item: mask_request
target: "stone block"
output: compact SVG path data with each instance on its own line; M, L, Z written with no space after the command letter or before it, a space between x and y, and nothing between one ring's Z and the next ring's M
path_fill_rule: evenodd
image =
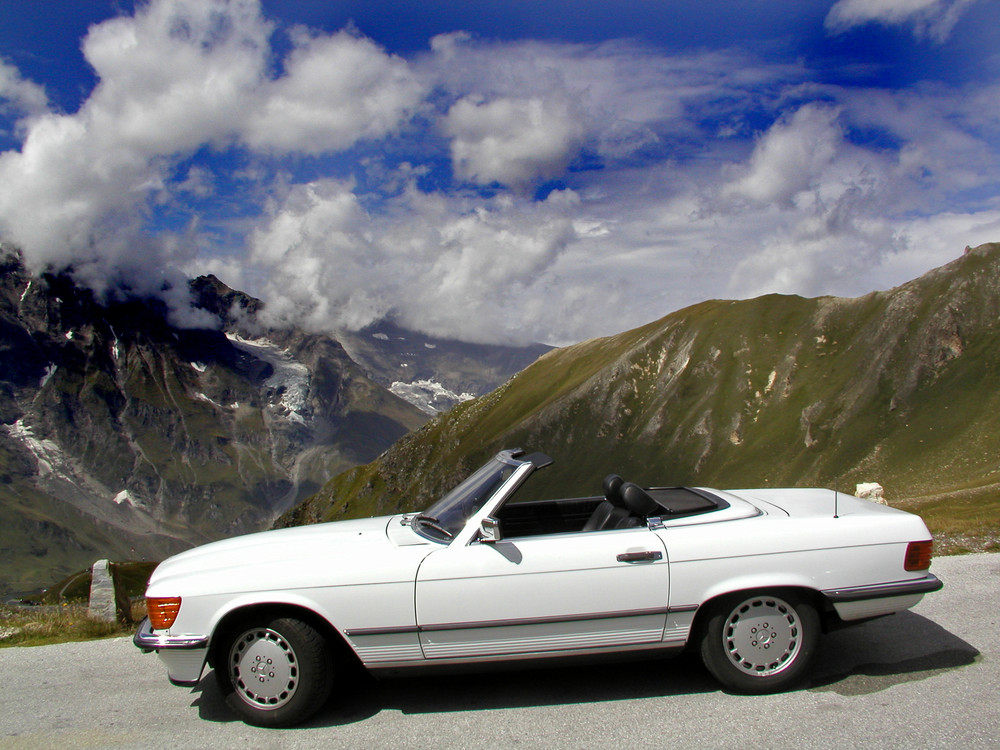
M121 585L115 579L112 566L106 558L95 562L92 568L92 579L88 613L91 618L106 622L121 622L125 624L132 624L131 609L129 600Z

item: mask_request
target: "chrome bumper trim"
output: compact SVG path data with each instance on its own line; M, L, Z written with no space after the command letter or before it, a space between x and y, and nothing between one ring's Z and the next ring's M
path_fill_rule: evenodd
M888 583L836 589L825 590L821 592L833 603L840 603L860 601L871 599L924 594L940 590L943 586L943 582L931 573L924 578Z
M178 649L185 650L204 649L209 645L209 637L204 635L188 634L177 635L161 634L155 634L147 617L142 620L136 633L133 638L134 645L146 653L163 649Z

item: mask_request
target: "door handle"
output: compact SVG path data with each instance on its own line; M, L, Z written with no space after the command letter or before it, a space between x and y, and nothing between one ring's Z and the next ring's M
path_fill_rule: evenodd
M618 554L616 559L620 562L632 563L641 562L650 562L662 559L662 552L656 550L651 551L633 552Z

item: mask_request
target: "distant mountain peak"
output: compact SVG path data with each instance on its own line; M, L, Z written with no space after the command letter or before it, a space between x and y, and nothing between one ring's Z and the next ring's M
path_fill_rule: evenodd
M547 345L513 346L484 345L439 338L404 328L390 321L381 321L356 331L340 331L337 335L347 351L375 380L430 414L440 413L470 398L484 395L552 349Z
M257 316L263 308L263 302L243 292L232 289L212 274L193 279L188 283L192 293L192 300L194 305L217 316L225 330L235 330L243 327L258 328Z

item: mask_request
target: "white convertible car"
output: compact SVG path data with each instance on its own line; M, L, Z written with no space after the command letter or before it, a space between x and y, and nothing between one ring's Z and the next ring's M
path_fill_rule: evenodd
M605 496L518 502L517 491L534 472L552 463L545 455L504 450L425 512L270 531L213 543L172 557L157 567L145 593L149 613L133 640L140 649L158 652L174 684L195 685L209 663L229 705L247 722L268 726L298 724L324 705L348 658L373 671L617 653L659 652L688 646L698 649L708 670L728 689L760 694L785 688L803 675L823 629L905 610L943 584L930 572L932 538L920 517L830 490L796 489L723 491L691 488L642 488L612 475L605 480Z

